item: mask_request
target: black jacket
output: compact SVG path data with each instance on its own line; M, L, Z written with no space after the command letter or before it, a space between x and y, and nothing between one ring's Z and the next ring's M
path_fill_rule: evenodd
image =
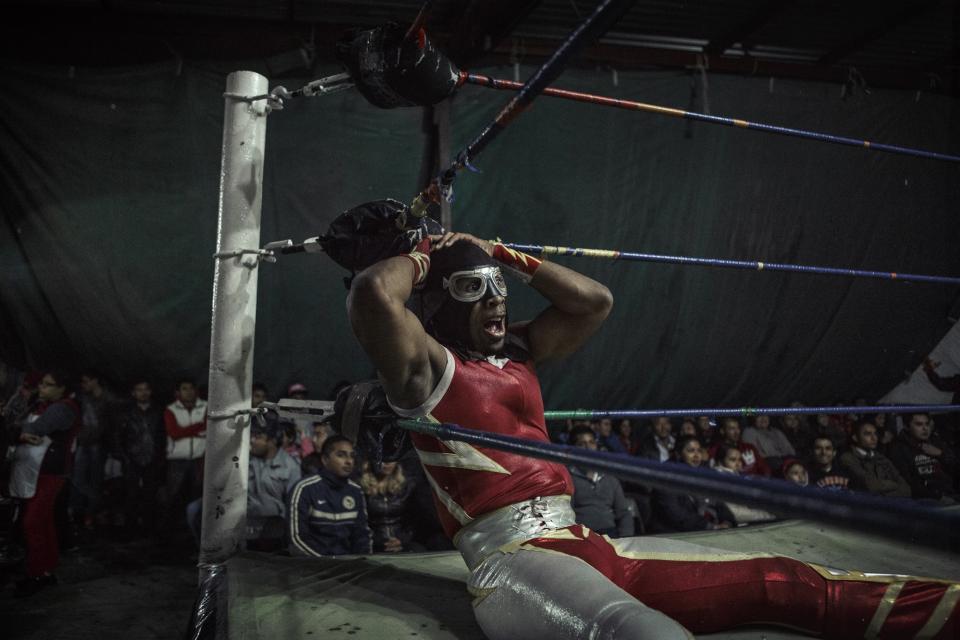
M413 496L416 482L408 478L398 494L366 496L368 522L373 538L373 551L378 552L385 551L385 541L391 537L399 539L406 550L413 537L413 529L410 518Z
M371 532L368 527L365 499L360 486L351 480L338 478L322 468L318 474L303 479L295 485L290 497L287 514L290 550L294 555L320 556L371 553Z
M152 403L145 409L141 409L135 401L120 406L112 415L110 435L111 453L126 465L133 465L140 468L162 464L165 457L166 445L166 434L163 419L163 408Z
M890 444L889 457L900 473L910 486L912 498L940 499L945 494L952 495L952 475L955 465L954 455L950 448L937 439L931 437L929 444L941 450L942 454L938 457L929 456L922 449L922 443L913 439L905 430L900 432L895 441Z
M707 498L680 493L659 490L655 490L652 497L653 525L655 532L678 532L714 529L720 522L728 522L735 525L737 521L725 503Z

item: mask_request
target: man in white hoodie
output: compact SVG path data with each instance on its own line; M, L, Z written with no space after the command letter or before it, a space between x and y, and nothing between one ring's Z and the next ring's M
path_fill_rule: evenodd
M176 384L176 400L167 406L164 412L164 424L167 437L167 456L163 527L165 533L172 533L178 514L182 514L184 505L200 497L202 488L203 458L205 447L205 438L207 403L198 397L196 386L192 380L182 379Z

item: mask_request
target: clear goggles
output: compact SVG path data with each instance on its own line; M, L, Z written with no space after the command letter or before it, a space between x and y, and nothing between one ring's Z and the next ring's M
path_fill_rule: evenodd
M489 291L491 295L507 296L507 286L499 266L487 265L469 270L453 272L448 278L443 279L443 288L447 290L454 299L461 302L475 302L484 298Z

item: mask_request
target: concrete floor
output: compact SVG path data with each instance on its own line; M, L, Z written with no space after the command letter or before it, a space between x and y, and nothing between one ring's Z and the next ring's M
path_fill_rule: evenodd
M75 551L63 553L58 571L59 584L45 589L28 598L13 598L13 573L0 574L0 637L11 640L143 640L183 638L189 621L197 591L196 560L190 549L162 551L148 541L122 543L101 540L82 545Z
M311 639L344 637L389 640L395 638L479 640L483 638L473 619L464 583L466 569L456 553L383 555L361 558L308 560L247 552L228 562L231 640ZM197 592L196 559L189 547L165 551L146 541L119 543L102 540L63 555L59 571L60 583L24 600L12 598L12 575L0 573L0 638L14 640L63 640L184 638ZM827 565L888 573L902 573L960 580L960 557L909 544L893 543L880 537L826 528L813 522L789 521L719 532L677 535L684 540L731 550L771 551ZM784 631L758 627L708 636L711 640L780 639L801 637Z
M456 552L308 560L244 553L228 562L231 640L342 638L378 640L404 638L414 640L481 640L485 637L475 623L465 585L467 569ZM666 537L732 551L776 553L832 567L881 573L902 574L960 581L960 556L865 533L857 533L804 521L785 521L721 531L675 534ZM713 640L782 640L809 637L782 629L760 626L701 636Z

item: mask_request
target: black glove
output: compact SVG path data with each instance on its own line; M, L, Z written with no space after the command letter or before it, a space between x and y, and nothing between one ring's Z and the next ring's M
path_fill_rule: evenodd
M370 30L349 32L337 46L337 57L345 64L358 90L374 105L383 108L432 105L442 101L455 91L459 78L459 72L452 62L429 41L422 29L405 41L405 30L395 23L388 23Z
M338 264L349 270L354 274L383 259L410 252L429 235L443 234L443 228L434 220L426 216L418 219L408 214L408 207L401 202L391 199L384 199L361 204L342 213L332 222L326 234L320 236L319 242L325 253Z
M406 430L396 426L395 422L399 417L389 406L382 384L375 380L357 382L341 390L335 400L333 425L340 433L350 439L366 458L376 463L397 461L412 447Z

